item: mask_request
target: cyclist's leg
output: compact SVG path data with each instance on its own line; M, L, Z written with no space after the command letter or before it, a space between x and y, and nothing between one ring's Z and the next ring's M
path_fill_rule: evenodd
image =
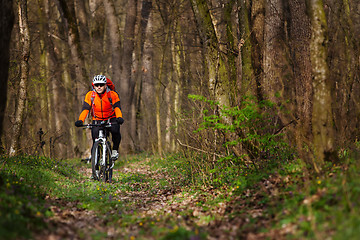
M99 127L92 127L91 130L92 141L93 141L91 152L92 152L94 144L96 138L98 138L99 134ZM98 121L94 120L93 119L92 124L96 124L97 122Z
M94 144L95 139L98 138L99 134L99 127L92 127L91 129L91 133L93 142ZM97 124L97 121L93 120L92 123L93 124Z

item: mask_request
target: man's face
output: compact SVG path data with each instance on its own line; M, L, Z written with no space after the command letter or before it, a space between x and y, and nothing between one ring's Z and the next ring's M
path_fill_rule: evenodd
M98 84L94 84L95 88L95 90L98 94L102 94L105 90L105 84L99 83Z

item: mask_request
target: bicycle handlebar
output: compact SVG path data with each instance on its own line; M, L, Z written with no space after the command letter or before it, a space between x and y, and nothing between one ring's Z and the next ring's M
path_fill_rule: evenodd
M85 128L100 127L110 127L115 124L116 124L118 123L113 123L105 121L102 122L97 124L82 124L84 125L78 127L82 127Z

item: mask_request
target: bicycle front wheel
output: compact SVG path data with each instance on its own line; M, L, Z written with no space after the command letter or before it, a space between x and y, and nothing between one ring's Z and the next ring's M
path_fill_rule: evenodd
M109 144L107 143L106 145L107 149L106 147L105 165L100 166L100 179L105 182L110 182L111 184L112 179L112 175L111 162L112 164L111 157L111 149Z
M103 147L102 143L98 142L95 142L92 149L91 159L92 165L92 178L96 180L100 180L100 170L99 166L103 155Z

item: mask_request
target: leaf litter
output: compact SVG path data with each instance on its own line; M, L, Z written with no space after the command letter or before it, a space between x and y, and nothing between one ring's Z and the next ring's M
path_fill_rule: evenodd
M258 184L258 188L248 189L240 193L234 194L235 189L218 189L210 187L201 189L192 189L188 186L180 186L174 181L170 181L165 171L152 171L146 160L132 163L120 169L115 169L114 177L137 174L151 181L140 181L126 182L127 188L117 188L116 193L116 200L120 202L125 206L120 210L116 209L110 211L109 215L131 216L131 220L121 217L114 223L105 216L99 216L99 212L80 207L79 201L69 201L61 199L47 199L53 216L45 218L47 229L35 234L35 239L46 239L50 240L67 239L93 239L100 234L100 239L159 239L154 232L159 231L163 236L167 232L175 232L181 227L196 234L192 239L201 239L201 233L205 233L206 239L285 239L287 234L294 232L296 226L290 225L285 225L280 229L271 229L271 222L274 217L265 213L266 204L260 203L265 192L269 193L275 197L278 197L277 186L285 181L277 176L271 176ZM91 181L86 177L90 176L91 170L83 166L79 171L85 176L80 182ZM116 182L108 185L117 185L125 183ZM270 229L261 233L260 229ZM169 183L164 186L160 181Z

